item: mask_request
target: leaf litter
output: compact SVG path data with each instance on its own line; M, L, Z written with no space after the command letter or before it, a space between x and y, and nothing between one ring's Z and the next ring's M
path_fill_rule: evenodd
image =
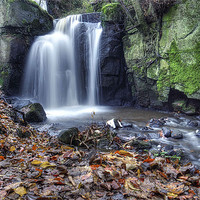
M106 127L99 127L93 124L87 129L81 132L78 139L81 145L87 148L87 149L70 146L60 143L55 136L51 136L46 132L38 132L28 124L23 125L13 121L11 115L12 107L1 99L0 104L0 199L15 199L38 200L61 199L75 199L79 200L86 199L150 199L154 200L163 199L178 199L182 200L189 199L200 199L200 172L191 164L183 165L177 160L159 157L153 158L148 152L138 153L135 151L126 149L118 138L112 136ZM96 149L96 144L99 138L106 136L112 142L116 142L121 149L116 151L105 152L101 152ZM20 137L19 133L28 133L29 137Z

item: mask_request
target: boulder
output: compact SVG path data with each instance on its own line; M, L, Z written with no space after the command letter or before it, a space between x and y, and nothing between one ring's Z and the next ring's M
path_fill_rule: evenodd
M183 133L181 131L177 130L172 130L171 137L175 139L182 139L183 137Z
M162 127L162 131L164 136L168 138L169 137L171 137L171 130L170 129L166 127Z
M60 141L66 144L76 144L78 143L76 139L78 138L78 134L79 132L78 128L74 127L71 128L66 130L62 130L58 136L59 141Z
M190 104L188 104L186 100L179 100L177 101L176 101L172 103L172 108L173 106L174 111L181 112L188 115L192 115L196 114L196 109L194 105Z
M34 104L29 104L29 105L22 108L21 111L25 113L25 120L28 122L42 122L46 120L46 114L41 104L39 103L32 103Z

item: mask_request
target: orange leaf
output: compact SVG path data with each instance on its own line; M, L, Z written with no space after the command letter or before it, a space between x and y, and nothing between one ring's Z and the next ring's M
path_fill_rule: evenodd
M168 179L167 175L165 173L161 172L160 173L164 178Z
M20 159L19 162L23 162L24 160L25 159Z
M5 159L3 156L0 156L1 161L2 160L6 160Z
M195 192L193 190L189 190L188 192L194 194L195 196Z
M152 159L149 157L142 162L144 163L145 162L149 163L154 161L156 159Z
M96 170L100 165L90 165L90 166L92 170Z
M60 181L64 181L65 180L60 177L56 177L58 178L54 178L54 180Z
M36 145L33 145L32 149L34 152L37 148Z
M37 171L42 172L44 170L37 168L34 169Z
M118 182L120 184L125 184L125 179L119 179Z
M133 157L133 154L130 153L124 150L118 150L120 151L116 151L115 154L120 154L118 155L126 156Z

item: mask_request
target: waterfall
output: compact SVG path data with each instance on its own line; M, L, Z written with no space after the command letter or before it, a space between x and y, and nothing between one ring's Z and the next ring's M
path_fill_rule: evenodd
M58 20L56 24L53 32L47 35L38 37L33 44L30 50L26 67L22 92L24 97L28 98L32 98L38 101L47 108L52 108L64 106L70 106L86 104L87 105L95 105L98 103L99 93L99 80L98 76L99 60L99 47L102 29L100 23L82 22L82 15L74 15Z

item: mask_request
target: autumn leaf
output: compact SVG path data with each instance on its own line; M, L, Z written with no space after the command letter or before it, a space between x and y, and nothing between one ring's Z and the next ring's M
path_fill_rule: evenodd
M11 153L12 152L16 150L15 146L11 146L10 149Z
M120 154L118 155L126 156L133 157L133 154L124 150L118 150L120 151L116 151L115 154Z
M0 156L0 160L4 160L6 159L2 156Z
M33 165L40 165L42 162L38 160L34 160L30 163Z
M100 165L90 165L90 166L92 170L96 170Z
M36 145L33 145L32 149L34 152L37 148Z
M14 188L15 193L19 194L21 197L27 193L26 189L23 187L19 187L15 189Z
M48 163L50 162L46 161L44 162L39 166L41 167L45 169L45 168L52 167L56 167L56 164Z

